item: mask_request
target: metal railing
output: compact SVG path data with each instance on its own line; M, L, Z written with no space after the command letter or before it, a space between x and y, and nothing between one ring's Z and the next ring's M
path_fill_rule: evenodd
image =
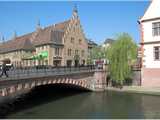
M14 67L8 70L7 73L9 77L7 78L6 79L5 75L0 78L0 80L3 79L9 80L16 79L26 78L43 77L48 76L61 75L65 75L75 73L87 72L91 72L95 70L96 68L95 66L91 65L87 66L83 66L73 67L60 66L62 67L45 66L40 66L28 67L14 68Z

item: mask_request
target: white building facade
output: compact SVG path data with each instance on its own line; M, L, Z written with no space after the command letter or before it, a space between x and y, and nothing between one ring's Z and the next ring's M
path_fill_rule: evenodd
M140 23L141 37L141 43L142 61L141 78L141 85L144 86L148 86L152 87L156 86L160 86L160 0L152 0L149 6L144 15L140 20L139 23Z

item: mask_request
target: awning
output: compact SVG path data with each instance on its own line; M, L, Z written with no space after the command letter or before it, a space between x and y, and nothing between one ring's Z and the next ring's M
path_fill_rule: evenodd
M4 59L0 61L7 64L11 63L11 60L8 58Z
M27 58L23 58L23 60L40 60L44 59L48 57L48 51L43 51L37 54L38 55L34 55L32 56Z
M39 53L38 56L38 57L43 58L47 58L48 56L48 51L43 51Z

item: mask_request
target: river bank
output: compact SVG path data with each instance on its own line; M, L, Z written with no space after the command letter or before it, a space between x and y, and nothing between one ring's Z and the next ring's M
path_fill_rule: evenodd
M135 86L123 86L123 88L122 89L113 87L107 87L106 90L113 91L123 92L134 93L138 93L152 95L159 95L160 97L160 87L149 87Z

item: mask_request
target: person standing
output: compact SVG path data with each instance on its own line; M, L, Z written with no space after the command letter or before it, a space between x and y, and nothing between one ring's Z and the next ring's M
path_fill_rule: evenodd
M7 78L8 76L7 71L7 67L5 63L3 63L2 66L2 72L0 76L1 78L3 75L4 73Z

